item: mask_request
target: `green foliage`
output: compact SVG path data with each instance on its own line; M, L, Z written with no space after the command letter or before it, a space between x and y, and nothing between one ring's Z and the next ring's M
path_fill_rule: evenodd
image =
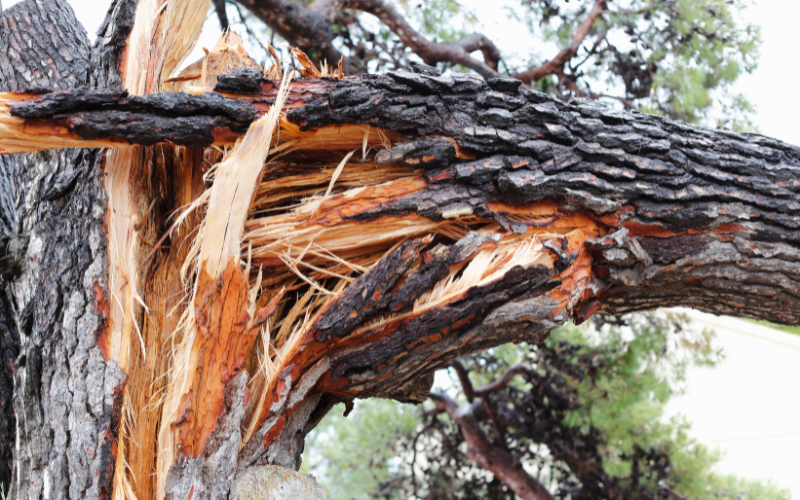
M636 447L643 449L659 449L669 445L671 441L683 431L682 426L661 421L664 405L679 390L689 364L714 366L721 354L711 347L709 332L694 332L687 328L670 336L670 318L654 315L632 317L628 327L614 328L606 324L599 330L571 327L561 328L548 342L563 340L598 351L601 361L608 369L602 370L595 379L582 381L578 391L581 407L569 415L570 422L585 429L597 428L604 437L605 445L603 452L605 469L614 476L630 475L631 463L624 457L632 455Z
M339 405L331 411L309 437L301 472L313 472L326 488L330 499L366 499L391 477L391 460L399 454L398 442L402 436L410 435L419 423L419 415L415 407L381 399L371 399L359 403L358 408L347 419L341 415L345 405Z
M683 418L662 419L664 408L671 397L682 392L687 368L692 365L713 367L722 358L722 352L712 346L710 331L694 332L690 328L680 327L677 335L669 335L669 316L636 316L630 323L630 331L606 325L597 330L568 327L557 330L550 341L561 339L603 352L604 362L613 369L604 372L593 381L584 380L578 391L582 407L571 415L573 425L599 428L605 442L603 453L605 470L617 476L630 475L632 463L624 457L631 455L636 447L643 449L660 449L668 451L672 467L671 484L680 495L697 500L722 498L767 499L789 498L788 492L780 490L772 485L714 473L712 468L719 458L718 451L708 448L689 436L690 424ZM608 350L612 345L622 348Z
M670 398L683 391L688 366L715 366L723 354L712 345L712 333L689 328L684 317L655 314L630 316L624 325L606 324L563 327L554 331L546 342L547 348L561 352L564 364L590 359L591 365L599 367L591 376L576 377L567 372L562 375L575 390L579 405L564 415L564 424L587 434L599 431L604 472L624 480L631 475L634 450L653 450L669 456L669 485L677 494L697 500L735 498L751 500L789 499L788 493L770 484L718 474L712 470L720 455L689 436L690 427L684 418L665 419L663 410ZM310 465L305 471L314 473L328 490L331 500L382 498L399 498L392 490L392 481L400 469L409 475L409 450L417 450L418 454L441 453L442 447L425 449L406 445L421 435L424 409L431 406L416 407L383 400L360 401L351 416L345 419L338 415L328 416L307 441L306 458ZM484 357L473 358L471 380L477 387L497 378L498 371L491 369L481 370L481 366L507 366L531 358L531 347L509 344L493 350ZM454 396L459 385L454 373L442 371L437 383ZM464 471L461 478L477 472L462 450L463 462L455 465ZM526 391L525 380L517 376L512 383L513 388ZM424 466L419 466L413 474L420 482L425 483ZM555 365L539 363L536 371L553 370ZM438 415L439 420L459 431L444 415ZM526 445L539 452L543 447L539 442ZM459 484L448 484L447 490L457 491ZM549 453L542 451L542 464L546 464ZM530 470L537 470L537 463L528 463Z
M694 123L710 116L715 101L720 105L728 124L743 128L750 127L747 116L753 109L743 97L733 93L731 86L741 74L751 72L756 68L761 40L759 27L746 22L739 15L750 3L743 0L677 0L655 2L649 22L636 21L635 14L620 14L613 16L611 22L621 26L634 26L631 53L657 68L653 79L652 94L646 106L672 118ZM632 2L631 10L644 8L645 2Z

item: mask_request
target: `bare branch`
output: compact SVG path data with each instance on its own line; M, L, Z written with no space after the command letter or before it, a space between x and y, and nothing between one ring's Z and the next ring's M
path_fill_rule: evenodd
M448 43L431 42L412 28L405 18L383 0L339 0L341 8L353 8L373 15L379 19L408 47L415 53L421 57L426 64L434 65L438 62L447 62L464 66L474 70L485 78L498 76L497 67L500 57L499 50L488 38L480 34L469 35L456 42ZM484 61L473 58L470 54L479 50L483 53ZM324 6L328 8L337 2L333 0L323 0Z
M529 83L534 82L546 76L553 74L561 75L565 64L576 55L578 50L583 42L590 32L594 23L607 9L607 0L597 0L586 18L581 24L575 34L570 44L559 52L555 57L536 68L518 74L514 76L524 82Z
M535 372L528 366L521 364L516 364L511 366L505 374L499 379L484 386L474 389L475 396L482 397L494 392L504 389L511 381L515 376L522 373L535 376Z
M504 449L491 443L486 435L481 429L474 413L475 404L467 403L460 406L447 395L439 393L431 393L430 397L438 409L446 412L454 422L458 425L467 444L467 456L480 467L491 472L500 480L524 500L553 500L552 495L532 476L526 472L519 460Z
M220 23L221 29L224 31L228 29L230 25L229 21L227 17L226 8L226 0L213 0L213 4Z
M414 29L396 10L383 0L318 0L306 8L290 0L238 0L242 4L289 42L309 53L316 53L330 61L337 61L341 55L331 44L334 37L331 27L336 13L345 8L351 8L372 14L385 24L402 42L406 46L431 66L439 62L446 62L470 68L486 78L498 76L497 68L500 58L500 52L490 39L480 34L469 35L456 42L448 43L431 42ZM484 62L474 58L470 54L476 51L482 51Z
M465 396L469 402L473 402L475 395L471 381L470 382L468 371L462 362L458 359L454 359L449 364L456 372L462 387Z
M586 92L580 89L575 81L568 78L562 74L558 77L565 88L574 92L575 96L581 98L588 98L595 100L602 98L617 100L627 109L632 110L637 110L636 106L628 99L623 97L600 93L595 93L590 90Z
M435 404L437 409L443 412L447 413L452 417L458 409L457 403L451 398L447 395L443 393L431 392L429 397Z

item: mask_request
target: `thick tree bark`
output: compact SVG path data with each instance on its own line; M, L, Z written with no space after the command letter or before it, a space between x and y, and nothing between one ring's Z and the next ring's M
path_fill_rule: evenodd
M698 128L638 113L619 112L587 100L566 104L521 87L519 81L462 75L442 76L433 68L362 77L303 79L292 83L267 167L254 151L271 147L258 142L282 84L244 67L219 76L216 87L184 93L127 94L161 88L163 67L147 65L155 81L120 72L135 41L134 1L114 2L89 63L86 41L70 46L84 55L75 79L92 85L58 92L39 90L0 96L0 152L17 153L60 147L115 148L107 157L90 149L44 153L2 171L9 179L0 190L6 243L3 268L6 294L0 306L3 353L16 361L0 376L0 406L13 372L18 446L14 449L16 494L21 498L226 498L232 483L265 463L298 468L304 437L336 401L375 396L421 402L429 393L432 372L455 357L512 341L537 341L571 318L579 322L599 311L612 314L675 305L790 324L800 323L800 208L799 149L765 137ZM230 145L247 132L245 152L232 150L207 183L204 175L222 156L212 145ZM191 203L201 208L171 233L169 214ZM72 15L67 7L30 0L23 7ZM0 427L0 455L11 441L7 428ZM195 284L191 296L182 297L189 279ZM219 253L205 247L221 237ZM195 278L180 276L183 264ZM17 331L24 355L17 357Z
M4 292L0 294L0 361L3 365L0 365L0 482L6 492L10 488L12 473L13 452L15 443L15 424L16 420L13 407L14 371L14 363L19 353L20 345L19 335L14 319L9 301ZM0 285L5 289L4 280Z
M509 230L523 230L502 212L514 213L513 207L492 208L493 203L520 206L552 199L571 212L585 211L609 236L586 244L596 257L602 283L590 304L613 313L656 307L655 303L694 306L713 312L749 316L787 324L798 322L796 270L791 256L800 241L796 174L800 149L762 136L708 130L637 113L618 112L591 101L563 104L535 91L520 91L512 80L494 80L488 85L472 76L438 77L400 72L380 76L295 82L287 107L287 117L305 129L346 123L365 124L402 133L410 140L378 155L378 162L401 162L428 167L424 190L388 201L366 213L354 213L349 216L364 220L411 211L434 220L446 219L453 210L467 211L494 220ZM81 90L76 94L52 94L7 101L11 115L51 122L70 131L81 144L117 142L148 144L164 141L196 146L230 142L267 108L263 105L277 93L277 82L249 78L255 75L247 69L228 79L222 77L217 91L193 97L173 94L157 94L140 99ZM239 93L240 101L223 97ZM459 158L481 158L462 162Z
M27 155L5 156L0 161L2 192L2 268L4 279L0 311L0 336L3 340L3 374L12 373L15 381L13 415L4 400L0 408L6 428L0 427L0 478L12 498L101 498L110 495L120 405L125 374L103 355L97 339L103 332L108 311L106 236L105 232L106 196L102 183L102 172L98 150L63 149ZM92 74L103 80L99 69L110 64L102 54L91 57L90 43L68 4L62 2L25 0L2 13L0 36L0 80L3 90L68 89L86 85ZM8 476L9 450L13 449L13 482ZM114 44L107 44L105 55L109 55Z

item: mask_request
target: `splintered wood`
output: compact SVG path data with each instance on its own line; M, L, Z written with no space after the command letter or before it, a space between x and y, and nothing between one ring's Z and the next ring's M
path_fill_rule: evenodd
M174 498L175 478L199 486L184 467L235 450L239 470L265 458L285 431L291 433L295 416L313 410L322 396L345 399L376 393L365 371L388 384L383 395L419 402L428 391L410 372L433 366L457 344L435 355L429 346L454 341L501 305L513 300L545 300L544 318L555 323L566 321L578 304L590 304L595 292L586 241L602 236L607 228L592 216L547 201L514 205L490 202L477 211L460 188L439 185L455 174L430 168L441 159L436 152L407 157L393 148L406 139L401 133L365 125L343 124L306 129L286 116L342 77L341 67L317 69L302 52L292 53L302 69L286 73L282 81L261 81L261 94L242 105L219 95L207 95L220 73L235 67L260 70L246 54L237 35L225 32L213 49L174 78L175 69L193 45L209 0L140 1L123 74L124 88L134 95L111 93L63 104L61 95L0 94L0 141L4 153L59 147L118 147L124 144L152 144L164 139L129 130L120 133L106 123L132 119L144 102L168 142L190 146L122 147L107 154L105 180L109 209L109 284L112 304L106 354L128 374L116 459L113 499ZM182 90L185 101L224 110L212 119L174 116L174 102L138 96L162 90ZM470 159L450 137L430 138L430 143L453 158ZM263 74L272 78L283 76L279 58L273 50L273 66ZM306 77L299 92L290 92L292 76ZM427 361L403 366L402 360L411 356ZM46 113L68 105L72 115ZM229 484L235 469L219 480Z
M183 396L179 406L180 416L176 421L170 423L178 433L178 445L184 454L196 456L203 450L216 422L225 412L224 398L226 386L243 368L254 341L260 330L275 311L282 296L277 293L265 307L257 309L243 271L236 260L231 259L222 273L213 278L203 268L198 277L197 290L193 304L195 320L201 341L197 355L199 369L192 372L190 388Z
M128 375L117 450L113 497L117 499L167 498L170 473L187 460L204 460L222 445L217 432L233 411L231 398L245 374L245 388L238 441L225 445L240 450L242 468L268 453L304 403L324 395L345 400L377 392L363 373L370 365L387 384L384 395L415 402L424 398L426 390L402 364L410 355L425 360L422 367L438 364L443 353L429 352L431 346L454 339L510 300L545 300L544 317L553 324L588 317L599 307L587 242L605 235L608 226L592 214L565 210L553 200L517 205L491 201L478 209L465 203L464 187L445 185L455 174L450 169L431 170L436 154L406 157L393 148L406 139L399 133L364 125L339 125L302 129L284 113L293 106L288 75L276 86L275 103L259 107L245 135L233 146L191 149L171 146L117 148L107 155L105 180L109 206L109 249L110 329L102 344ZM0 134L20 138L0 141L7 151L36 149L30 142L39 132L49 138L44 147L82 144L70 129L52 121L12 117L6 112L20 102L41 100L39 95L0 95ZM145 67L127 75L128 84L140 93L171 85L193 92L192 84L213 81L219 68L234 59L246 66L235 36L226 34L217 48L182 77L165 82L163 74ZM460 158L469 159L449 138L431 140ZM150 56L161 63L174 58L168 43ZM92 145L119 145L113 138ZM472 167L474 171L493 167L490 162ZM364 346L376 344L374 360ZM333 356L346 361L332 369ZM114 103L128 97L110 96Z
M204 219L186 262L186 279L196 275L192 302L177 336L159 443L162 475L176 459L174 453L195 457L208 453L207 443L223 410L227 384L241 370L249 371L251 392L240 449L259 438L266 448L287 421L263 428L287 389L285 374L296 380L333 350L394 335L406 325L416 322L428 329L439 308L491 289L501 290L522 281L507 277L534 268L538 280L562 282L562 291L549 292L554 300L554 315L563 314L585 295L591 284L590 259L582 247L586 240L603 234L602 225L587 215L562 212L554 201L520 206L489 204L490 212L480 217L465 210L456 217L434 220L413 212L386 209L392 204L432 187L423 172L405 163L375 163L375 153L392 146L395 135L367 127L328 127L303 133L284 120L279 133L254 125L240 144L206 175L212 186L186 213L198 211ZM346 388L351 379L320 374L328 392L342 396L358 394ZM477 312L435 331L419 342L432 342L472 321ZM509 231L493 220L494 214L524 226L524 231ZM479 243L457 255L453 246L470 238ZM352 159L353 148L362 149L362 159ZM283 408L286 418L295 409Z

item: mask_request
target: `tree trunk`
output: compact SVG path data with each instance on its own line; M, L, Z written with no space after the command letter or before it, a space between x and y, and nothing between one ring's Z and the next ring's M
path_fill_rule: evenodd
M3 340L3 365L0 380L14 379L13 409L6 393L7 382L0 383L0 407L3 423L0 427L0 479L11 498L97 498L110 492L122 384L125 376L114 361L106 361L97 344L97 338L104 327L107 302L105 286L108 264L103 226L107 206L97 150L62 149L3 157L0 164L2 192L3 293L0 299L0 336ZM85 85L89 74L91 50L86 34L67 3L26 0L3 12L0 34L0 81L4 90L49 89L69 89ZM10 476L13 450L13 482Z
M507 80L439 74L435 69L346 78L304 78L291 83L264 79L260 70L240 68L219 76L215 88L191 88L188 93L159 92L191 45L169 37L171 18L196 37L194 24L183 17L193 0L172 1L156 23L144 2L115 1L90 59L85 36L53 54L59 71L89 85L53 93L38 89L0 96L0 152L19 153L63 147L93 148L5 158L1 195L6 246L0 321L4 373L0 380L0 410L8 412L8 381L13 375L17 438L0 425L0 474L12 442L16 498L227 498L232 482L267 463L298 469L305 436L335 402L373 396L420 402L427 396L434 371L455 357L513 341L541 341L554 327L601 312L615 314L664 306L683 306L788 324L800 323L799 149L761 136L703 129L638 113L619 112L587 100L566 104ZM1 37L41 28L40 12L59 12L48 25L76 25L68 6L29 0L3 13L4 21L25 8L32 11ZM20 90L18 82L45 58L25 56L5 78L7 89ZM2 54L18 54L13 41L3 39ZM279 108L285 113L275 134ZM82 32L63 28L58 36Z

